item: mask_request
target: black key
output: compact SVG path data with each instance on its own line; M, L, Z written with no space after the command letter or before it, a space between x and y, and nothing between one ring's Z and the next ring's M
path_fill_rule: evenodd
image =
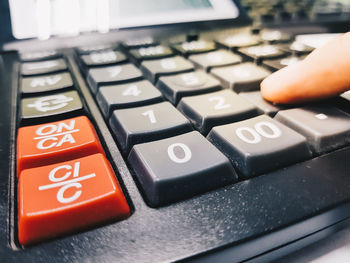
M86 66L98 66L103 65L114 64L126 61L127 60L126 56L122 53L118 51L110 50L104 50L100 51L94 51L88 54L80 56Z
M225 88L229 88L234 90L237 92L253 90L258 90L261 82L264 78L271 74L271 72L262 67L256 65L250 62L248 62L237 65L215 68L211 70L211 73L220 80L222 84Z
M77 48L78 53L83 54L89 54L91 52L97 52L114 49L116 48L116 45L112 44L101 44L97 45L83 46Z
M292 53L294 55L300 55L307 54L313 51L315 49L302 43L295 41L293 43L285 44L280 44L279 47L282 50L286 52Z
M132 39L127 41L123 43L123 46L127 48L133 48L144 47L156 45L158 44L158 40L157 42L153 37L143 37L145 38Z
M156 45L158 46L153 46L137 48L138 49L132 49L129 51L132 56L134 60L138 62L142 60L152 59L168 57L173 55L173 54L172 50L168 47L163 45Z
M241 92L239 95L256 106L261 114L266 114L270 116L270 117L274 117L277 113L280 110L284 109L284 107L280 105L275 105L264 99L261 94L260 91L252 91L248 92Z
M254 60L259 62L263 59L270 58L277 58L282 57L287 55L288 54L284 52L277 47L279 46L273 45L261 45L257 46L243 48L241 48L237 51L244 55Z
M187 132L192 130L192 127L189 121L173 106L168 102L163 102L161 103L128 109L115 110L110 119L110 126L120 145L124 153L126 153L136 144L165 138Z
M71 87L73 86L73 82L71 77L69 73L65 72L57 74L40 76L32 77L23 77L21 80L21 92L24 93L33 93L44 92L62 89L66 88Z
M132 150L128 159L133 168L147 200L152 207L156 207L180 200L232 183L236 181L237 176L228 159L212 145L198 132L195 131L167 139L136 145Z
M102 86L99 90L97 96L97 101L105 117L108 117L114 109L120 109L133 107L137 106L141 106L162 101L162 95L150 82L146 80L124 84L106 86Z
M279 43L288 42L292 40L292 38L290 34L276 30L265 29L261 31L261 38L264 42L273 43Z
M263 64L272 70L278 70L282 68L296 63L301 61L306 57L301 57L291 56L293 57L289 57L277 59L267 59L263 61Z
M83 107L82 103L77 92L75 91L69 91L65 92L55 93L45 96L26 98L22 99L21 104L21 112L22 122L27 123L34 123L43 120L47 122L50 120L57 120L58 117L62 115L71 116L69 115L75 112L79 113L82 111Z
M146 77L154 83L155 83L159 76L164 75L169 75L177 73L179 73L191 71L194 69L193 64L182 57L178 56L167 58L166 58L159 60L146 61L142 62L141 67L141 68L144 73Z
M19 53L20 60L26 62L33 61L37 61L42 60L55 58L61 56L54 50L50 50L52 51L38 51Z
M212 127L241 120L252 117L257 115L257 110L254 105L240 97L232 91L226 90L216 92L207 94L183 98L178 105L178 109L184 113L189 118L193 124L201 133L206 134L209 132Z
M201 54L193 55L189 56L189 60L193 62L196 66L208 72L211 68L221 66L225 66L239 63L243 60L242 59L241 57L226 50L219 50L211 52L205 54Z
M234 34L226 36L219 38L216 42L223 46L228 48L231 49L236 49L242 47L247 47L257 45L261 43L261 41L259 37L255 35L247 33L237 33L239 34Z
M60 71L66 70L67 69L67 65L64 59L56 59L52 60L48 60L36 62L26 62L21 65L21 71L22 75L34 75L50 73Z
M184 73L171 76L160 77L157 86L162 92L167 99L174 104L178 103L182 97L187 96L197 95L209 92L216 91L221 89L219 81L211 76L201 71L196 71L194 72Z
M281 122L307 137L308 142L314 153L318 154L330 151L341 147L350 143L350 115L347 114L335 108L327 106L326 107L314 106L308 106L306 107L291 109L281 111L276 115L275 119Z
M195 40L193 41L180 43L180 44L173 45L173 48L177 50L179 52L186 56L190 54L193 54L207 52L215 50L216 47L214 42L210 41L202 40Z
M108 66L110 67L93 68L88 71L88 81L90 85L91 90L95 93L98 91L98 87L103 84L115 84L140 79L142 75L141 71L132 64L123 64L125 65Z
M236 123L215 127L212 129L207 138L227 156L244 177L248 177L260 174L281 167L307 159L312 155L307 146L305 137L299 134L280 123L264 115Z

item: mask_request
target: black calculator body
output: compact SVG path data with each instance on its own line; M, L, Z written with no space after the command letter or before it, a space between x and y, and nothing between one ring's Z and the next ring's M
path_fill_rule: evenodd
M313 49L294 50L288 47L292 44L296 33L325 32L330 28L314 22L311 29L302 23L284 28L266 28L253 26L239 2L235 1L241 15L234 20L210 21L124 29L105 34L93 33L67 38L56 37L45 41L4 39L0 57L0 177L0 205L0 254L3 262L267 262L299 249L347 225L350 214L350 127L350 103L348 94L315 104L284 106L271 104L260 98L259 85L262 79L283 66L286 58L301 59ZM20 236L28 227L19 223L23 216L18 213L27 203L26 196L18 194L36 179L36 173L49 166L45 176L60 184L54 172L63 169L73 178L78 167L75 160L80 160L80 170L85 163L91 166L91 175L99 176L97 159L88 164L85 158L95 157L97 153L102 154L128 208L124 215L105 217L97 205L84 213L87 222L92 214L96 218L86 225L83 219L74 221L68 212L59 221L48 217L40 222L26 240ZM31 126L45 132L45 127L68 127L67 120L77 120L83 117L89 122L100 148L72 154L68 153L21 162L19 153L30 140L40 141L37 151L71 143L73 139L58 137L62 130L55 130L57 140L42 132L41 137L20 136L20 129L29 133ZM64 209L84 195L84 181L40 187L30 191L57 189L57 199ZM316 136L322 121L333 128L330 135ZM249 37L249 43L237 41L235 36ZM63 218L69 218L63 225L76 224L66 228L61 226ZM1 17L9 27L9 16ZM259 52L251 47L263 47ZM91 191L100 187L96 184ZM344 28L347 22L341 21Z

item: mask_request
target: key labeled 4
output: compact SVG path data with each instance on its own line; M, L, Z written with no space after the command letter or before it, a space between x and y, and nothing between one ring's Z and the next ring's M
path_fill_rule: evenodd
M129 207L118 182L106 158L101 154L97 154L66 162L30 169L24 170L21 174L18 185L18 226L19 242L23 245L27 245L58 236L109 221L126 218L130 213Z
M19 175L21 170L55 163L81 157L97 153L104 153L98 138L94 129L87 117L83 116L61 121L20 128L18 132L17 149L17 174Z

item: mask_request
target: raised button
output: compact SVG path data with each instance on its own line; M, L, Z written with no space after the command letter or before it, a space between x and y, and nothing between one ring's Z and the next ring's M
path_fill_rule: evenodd
M96 66L112 64L114 64L119 63L127 60L126 56L122 53L118 51L110 50L103 50L99 51L94 51L88 54L80 56L86 66Z
M143 60L160 58L167 57L168 57L174 54L170 48L163 45L158 45L156 46L143 47L136 49L132 49L129 51L135 61L139 61Z
M141 63L141 68L144 73L146 77L154 83L155 83L159 76L164 75L168 75L178 73L186 72L190 71L194 69L193 64L182 57L178 56L167 58L157 60L145 61Z
M224 90L202 95L187 97L183 98L178 105L178 109L186 115L190 119L193 124L201 133L206 134L209 132L212 127L248 118L257 115L257 110L254 105L240 97L232 91Z
M271 74L271 72L261 67L249 62L247 62L242 64L224 67L216 68L212 69L211 73L220 80L222 84L225 88L229 88L234 90L237 92L252 90L256 90L259 89L260 84L262 80L266 77Z
M266 42L273 43L289 42L292 38L290 34L276 30L265 29L261 31L261 39Z
M241 48L237 51L244 55L259 62L263 59L270 58L277 58L282 57L286 55L286 53L279 49L277 46L273 45L261 45L257 46L243 48Z
M160 77L157 87L161 90L165 97L169 100L174 104L178 103L182 97L196 95L205 93L219 90L221 89L219 81L211 76L201 71L196 71L194 72L184 73L171 76Z
M226 47L234 50L241 47L245 47L257 45L257 44L261 43L261 42L260 38L255 35L250 34L246 33L237 33L239 34L226 35L228 36L220 37L217 41L218 43Z
M32 77L23 77L21 80L21 89L22 93L33 93L44 92L62 89L66 88L71 87L73 86L73 82L71 77L69 73L65 72L66 73L63 73L48 75Z
M110 125L113 132L121 146L124 153L128 152L132 146L138 143L161 139L187 132L192 130L190 122L173 106L168 102L163 102L157 104L129 109L115 110L110 120Z
M58 57L60 55L54 50L50 50L52 51L47 50L49 51L39 51L27 52L23 52L19 53L20 59L22 61L28 62L29 61L35 61L39 60L50 59Z
M225 50L216 50L218 51L209 52L209 53L193 55L189 56L189 60L193 62L196 66L208 72L211 68L221 66L225 66L239 63L243 60L242 59L241 57L229 51Z
M83 106L79 96L76 91L70 91L66 92L54 93L50 95L37 97L25 98L21 100L21 114L22 122L34 122L43 120L47 121L52 120L47 118L51 116L57 120L58 117L62 115L68 116L74 114L81 113Z
M93 92L96 93L98 90L99 85L104 84L115 84L133 80L140 79L142 75L141 71L132 64L123 64L125 65L120 65L107 67L95 68L89 70L88 75L88 81Z
M285 126L270 118L265 115L239 122L216 127L212 129L207 138L226 155L240 172L243 177L247 177L257 175L281 167L304 160L312 156L306 144L306 138Z
M166 139L153 142L136 145L131 152L128 159L134 170L137 178L145 194L146 198L151 206L158 206L190 197L196 194L229 184L235 181L237 177L235 172L226 157L221 153L200 134L196 131Z
M153 37L148 36L148 37L139 38L131 39L123 43L123 46L127 48L132 48L145 47L155 45L159 44L158 43Z
M310 146L315 153L319 154L333 150L350 143L350 115L347 114L335 108L327 106L322 107L318 106L310 106L306 107L285 110L278 113L275 118L277 120L292 128L306 137Z
M120 109L133 107L137 106L141 106L162 101L162 95L159 90L154 87L148 80L141 80L143 81L133 82L126 84L103 86L99 89L97 96L97 101L105 117L108 117L114 109Z
M38 166L42 166L67 160L85 156L97 153L104 153L94 129L87 117L82 116L80 117L55 122L32 126L22 127L18 130L17 141L17 175L24 169L32 168Z
M292 65L303 60L306 57L301 57L291 56L293 57L288 57L277 59L268 59L263 61L263 64L268 67L272 70L278 70L282 68L287 66Z
M96 225L126 218L130 213L129 207L109 163L102 154L97 154L86 157L56 164L31 169L23 170L20 176L18 184L18 237L21 245L26 245L34 243L91 227Z
M56 59L54 60L48 60L36 62L28 62L22 63L21 68L21 74L24 75L34 75L50 73L60 71L66 70L67 69L67 65L64 59Z
M99 45L82 46L78 47L77 50L80 54L87 54L93 52L100 52L102 51L114 49L116 46L112 44L97 44Z
M184 55L194 54L199 53L207 52L215 50L216 47L214 42L210 41L202 40L195 40L193 41L180 43L180 44L173 45L174 50L175 49Z

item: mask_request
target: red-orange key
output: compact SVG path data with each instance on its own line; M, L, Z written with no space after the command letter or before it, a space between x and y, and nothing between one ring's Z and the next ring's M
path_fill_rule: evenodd
M74 118L55 122L32 126L24 127L20 128L18 132L17 149L17 176L24 169L56 163L97 153L104 153L98 138L94 129L88 118L84 116Z
M23 170L19 178L18 187L18 232L19 242L23 245L35 243L58 236L102 223L125 218L130 214L130 210L119 184L109 164L104 155L100 154L96 154L90 156L52 165Z

